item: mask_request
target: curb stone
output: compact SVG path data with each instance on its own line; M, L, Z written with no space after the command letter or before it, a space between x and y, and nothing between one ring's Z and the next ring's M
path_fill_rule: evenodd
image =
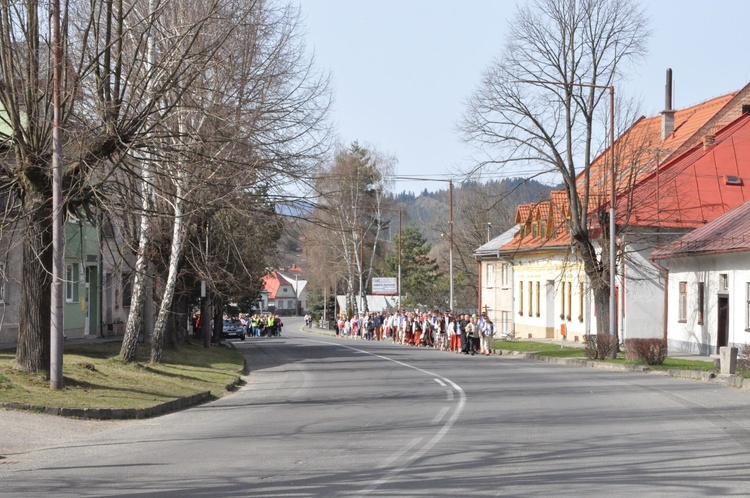
M150 418L181 410L207 401L211 396L211 391L205 391L191 396L181 397L149 407L137 409L133 408L123 408L119 409L109 408L67 408L15 403L8 403L0 402L0 408L29 411L65 417L74 418L100 420L121 420ZM239 377L225 387L225 390L230 391L234 390L244 381ZM243 368L243 375L247 375L249 371L246 359Z
M72 408L52 407L40 405L29 405L17 403L0 403L0 407L12 409L43 413L65 417L100 420L123 419L144 419L168 413L201 403L211 398L211 391L206 391L191 396L183 397L149 407L137 409L85 408Z

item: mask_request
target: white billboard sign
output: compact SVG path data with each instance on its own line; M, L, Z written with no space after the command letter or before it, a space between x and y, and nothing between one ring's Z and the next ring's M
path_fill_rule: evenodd
M398 295L397 278L391 277L374 277L372 281L372 295Z

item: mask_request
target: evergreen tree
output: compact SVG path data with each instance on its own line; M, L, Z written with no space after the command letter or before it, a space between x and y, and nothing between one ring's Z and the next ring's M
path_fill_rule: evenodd
M402 300L404 307L435 308L444 308L447 304L449 292L449 284L447 276L439 268L437 261L429 256L431 246L416 227L406 227L401 234L401 288ZM398 267L399 255L397 253L386 258L386 266L389 276L398 276ZM399 242L398 237L394 245L398 248Z

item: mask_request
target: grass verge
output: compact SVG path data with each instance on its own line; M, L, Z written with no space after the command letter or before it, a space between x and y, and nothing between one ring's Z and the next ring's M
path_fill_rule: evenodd
M543 356L558 357L586 358L585 353L583 348L571 347L563 347L561 348L559 344L553 343L529 341L493 341L493 348L513 351L526 352L534 352ZM662 365L649 365L648 367L653 370L689 370L714 371L714 366L712 362L697 360L690 360L667 357ZM630 364L635 364L634 362L626 361L624 356L613 360L595 360L609 363ZM745 377L750 377L750 371L738 369L738 375Z
M109 342L66 346L63 361L64 388L58 391L49 390L49 381L42 375L24 373L14 369L15 350L0 350L0 402L16 403L69 408L145 408L182 397L210 391L213 397L220 397L226 393L226 387L237 380L243 369L243 357L237 350L219 346L206 349L197 344L185 344L176 350L165 350L164 363L155 365L148 364L150 351L149 345L139 345L136 362L125 363L118 358L120 342Z
M534 352L545 356L568 357L586 357L582 348L566 346L561 347L560 344L552 343L546 343L531 341L493 341L493 348L498 349L525 352Z

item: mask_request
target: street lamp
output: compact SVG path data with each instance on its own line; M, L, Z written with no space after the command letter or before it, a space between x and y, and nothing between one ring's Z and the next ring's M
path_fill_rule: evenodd
M609 231L610 239L609 243L610 275L609 316L609 332L612 337L616 335L615 284L615 211L615 198L616 192L614 143L615 139L614 110L614 86L610 85L601 85L582 83L568 83L555 81L537 80L513 80L518 83L545 84L567 87L568 86L574 86L590 88L608 89L609 93L610 119L610 175L611 179L610 192L610 213L609 217L610 221Z
M406 176L396 176L395 180L435 182L447 182L449 185L449 204L450 210L449 233L449 281L450 279L449 307L452 312L454 305L454 289L453 266L453 180L449 180L429 178ZM400 278L399 280L399 287L400 285Z

